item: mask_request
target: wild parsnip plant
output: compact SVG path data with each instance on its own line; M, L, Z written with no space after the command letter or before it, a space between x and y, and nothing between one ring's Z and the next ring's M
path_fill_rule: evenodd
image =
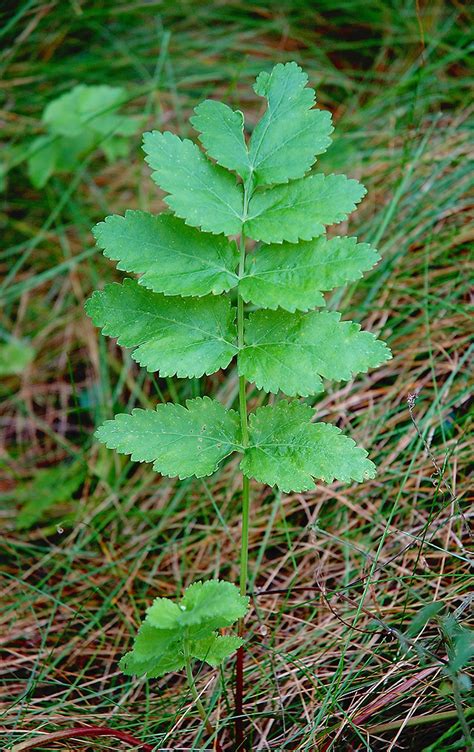
M98 244L121 270L141 275L92 294L86 310L103 333L134 349L132 356L144 368L165 377L196 378L227 368L235 358L239 377L238 412L207 396L188 400L185 404L158 404L155 410L135 409L105 422L96 433L100 441L139 462L151 462L158 473L181 478L210 476L224 459L235 453L241 454L242 492L242 528L239 596L230 583L198 583L187 590L180 606L160 598L149 610L132 652L120 664L126 673L154 676L189 665L190 656L215 665L239 646L238 637L218 637L214 630L242 618L247 608L248 540L251 479L289 492L315 489L315 480L359 482L375 477L375 469L366 452L334 425L313 421L313 408L298 399L278 399L247 414L247 387L292 398L309 397L324 390L323 379L347 380L385 362L391 355L385 344L353 322L341 320L341 313L324 310L324 292L361 277L380 259L375 248L352 237L326 238L325 227L345 220L366 193L361 183L341 175L310 173L317 156L328 149L332 127L330 113L314 108L315 92L307 86L307 75L293 61L258 75L254 91L266 100L266 110L247 140L243 114L218 101L206 100L196 108L192 123L207 154L193 142L169 132L153 131L144 135L144 147L154 180L165 192L170 212L157 216L141 211L127 211L124 216L109 216L94 229ZM224 588L235 609L226 610L216 588ZM193 624L208 647L193 647L197 638L187 625ZM189 606L191 594L199 594L199 608Z

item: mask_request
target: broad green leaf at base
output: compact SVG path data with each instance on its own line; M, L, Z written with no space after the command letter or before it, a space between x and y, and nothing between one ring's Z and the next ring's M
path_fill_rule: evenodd
M186 407L176 404L167 403L158 405L155 411L136 408L129 414L119 414L112 420L106 421L96 432L96 437L110 448L115 449L120 453L130 455L133 461L144 462L153 462L154 470L170 477L177 476L181 479L193 476L202 477L214 473L220 461L240 446L240 424L238 414L232 410L227 410L217 401L204 397L186 401Z
M353 480L359 482L376 476L375 466L367 457L367 452L359 447L336 427L329 424L310 422L314 411L308 406L293 402L280 401L274 406L261 407L251 414L249 424L250 444L241 463L241 468L245 475L271 486L276 486L285 492L310 490L315 488L314 478L320 479L328 483L338 480L347 483Z
M151 678L160 676L171 671L183 669L186 656L205 662L212 666L217 666L244 642L241 638L231 635L218 635L215 630L219 628L230 626L245 615L248 609L249 598L241 595L238 588L232 583L220 580L210 580L205 582L199 581L186 588L182 598L178 603L167 598L156 598L151 607L147 611L147 615L138 632L134 642L133 649L122 658L120 665L123 672L130 675L146 675Z
M164 214L156 216L146 212L127 210L124 217L116 215L110 216L96 226L93 231L99 245L107 257L118 261L117 269L140 274L139 284L151 290L171 296L203 296L211 293L216 295L228 290L238 284L235 269L238 262L238 251L235 243L230 243L225 237L206 234L186 225L180 218Z

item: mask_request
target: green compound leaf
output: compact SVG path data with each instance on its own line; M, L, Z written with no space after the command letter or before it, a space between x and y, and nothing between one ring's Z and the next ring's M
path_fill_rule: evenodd
M323 390L322 377L338 380L349 380L356 374L380 365L391 357L390 349L370 332L360 332L360 325L352 322L341 322L339 313L333 312L289 313L285 311L262 311L251 314L246 325L244 349L239 353L238 360L239 373L265 391L274 392L281 390L289 396L307 396Z
M330 240L323 236L307 242L301 241L297 247L288 243L277 245L262 246L257 252L247 257L246 275L239 283L239 292L245 301L266 308L275 309L279 307L292 312L296 310L306 311L312 308L326 305L321 291L327 291L361 277L364 272L372 268L380 258L379 254L371 245L363 243L358 244L356 237L337 237Z
M276 65L270 74L263 72L258 76L254 89L257 94L267 99L268 104L266 112L255 128L250 143L250 162L255 174L257 184L266 185L274 183L285 183L290 179L301 178L315 161L316 155L325 152L332 141L329 137L333 130L330 113L322 110L312 109L315 102L315 91L306 87L309 78L295 62Z
M330 175L317 174L291 182L286 185L280 185L264 191L255 193L249 203L248 217L245 223L245 231L251 238L268 243L279 243L286 241L297 243L299 239L308 240L324 233L326 225L336 224L346 219L366 193L366 189L358 181L347 178L343 175Z
M372 462L367 459L367 452L356 445L353 440L343 435L337 427L323 423L310 423L313 412L309 406L281 401L274 406L261 407L249 417L250 444L240 465L245 475L271 486L275 485L285 492L315 489L314 477L329 483L338 480L343 482L360 481L375 477L376 471Z
M202 477L212 474L218 467L219 462L240 446L240 426L238 414L232 410L227 410L217 401L206 397L187 400L186 407L169 403L158 405L155 411L136 408L129 414L119 414L112 420L107 420L97 431L95 436L109 448L116 449L119 453L131 455L132 461L145 462L153 462L154 470L170 477L178 476L181 480L191 476Z
M231 655L243 644L243 640L236 636L222 636L214 634L206 638L190 642L190 653L192 657L205 662L214 667L220 665L227 657Z
M144 150L148 156L146 160L153 170L152 178L168 195L164 200L177 216L183 218L187 224L215 234L223 233L229 235L240 233L242 225L243 205L243 187L237 184L234 177L224 169L212 163L201 151L197 145L186 139L182 140L177 136L169 132L154 131L144 134Z
M137 348L131 356L149 371L159 371L162 376L199 377L205 373L210 374L228 365L236 351L234 343L236 332L234 322L235 312L227 299L213 296L188 300L175 297L168 297L143 289L134 280L126 279L122 285L115 283L106 286L102 292L94 292L86 304L86 311L104 334L115 337L120 345Z
M238 252L235 242L229 243L226 238L207 235L186 225L181 219L168 215L155 216L147 212L127 210L124 217L116 215L110 216L96 226L93 232L106 257L118 261L117 267L121 270L141 274L139 284L151 290L172 296L203 296L211 293L215 295L231 289L238 281L234 271L238 262Z
M225 168L236 171L244 180L249 176L250 172L249 156L243 133L244 121L243 114L239 111L234 111L222 102L211 100L205 100L195 108L196 115L190 119L193 126L200 134L199 139L209 155Z
M218 665L244 642L236 636L220 636L214 631L219 628L229 626L245 615L248 609L249 598L240 595L238 588L231 583L218 580L212 580L204 582L199 581L188 587L178 604L166 598L156 598L151 607L147 611L146 619L139 630L133 646L133 650L125 655L120 664L121 669L127 674L145 674L149 677L155 677L174 670L179 670L184 667L186 654L214 666Z

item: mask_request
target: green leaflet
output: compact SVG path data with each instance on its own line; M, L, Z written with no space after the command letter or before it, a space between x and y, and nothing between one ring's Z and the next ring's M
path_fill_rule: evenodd
M378 366L391 357L390 351L386 345L369 332L360 332L360 325L352 322L341 322L339 313L333 312L289 313L285 311L261 311L251 314L247 322L245 338L246 346L238 355L239 373L265 391L276 392L280 390L290 396L306 396L323 390L321 377L338 380L349 380L356 374Z
M309 406L281 401L274 406L261 407L250 417L249 428L251 445L246 451L240 466L245 475L271 486L275 485L285 492L310 490L315 488L314 477L329 483L338 480L344 482L361 481L375 477L375 466L367 457L367 452L356 445L353 440L343 435L337 427L323 423L310 423L313 411Z
M213 630L224 627L229 626L245 615L248 605L248 597L241 596L236 587L231 583L214 580L203 582L196 582L187 588L180 605L182 609L181 623L186 626L195 626L206 627Z
M278 185L262 192L256 192L250 200L248 214L245 224L245 232L251 238L268 243L279 243L286 241L297 243L299 239L308 240L324 233L326 225L336 224L346 219L366 193L366 189L358 181L347 178L343 175L328 175L317 174L291 182L286 185Z
M245 615L248 609L249 597L241 596L235 584L219 580L210 580L205 582L199 581L187 588L178 604L167 598L157 598L149 609L134 641L133 650L123 657L120 666L124 673L152 677L160 676L167 672L184 668L186 654L192 658L204 661L213 666L217 666L244 642L236 636L223 636L216 634L215 629L226 626L230 626Z
M327 291L361 277L364 271L371 269L380 259L378 252L367 243L357 243L356 237L338 237L328 240L324 235L307 242L301 241L297 247L288 243L260 247L256 252L246 258L246 276L239 281L239 292L245 301L266 308L275 309L279 307L292 312L296 310L306 311L312 308L326 305L321 291Z
M177 216L183 218L189 226L199 227L206 232L229 235L241 233L243 209L243 193L242 186L237 184L234 177L224 169L210 162L196 144L186 139L182 140L177 136L169 132L154 131L144 134L143 147L147 155L146 161L155 171L152 175L153 180L169 195L164 198L166 202Z
M142 288L134 280L126 279L122 285L114 283L106 286L102 292L94 292L86 305L86 311L103 333L116 338L118 343L126 347L137 347L131 356L149 371L159 371L162 376L199 377L205 373L210 374L228 365L237 349L234 343L236 332L234 322L235 312L227 299L213 296L188 300L177 297L167 297Z
M330 135L333 130L330 113L322 110L312 109L315 102L315 91L306 87L308 77L295 62L276 65L270 73L262 72L258 77L254 88L257 94L267 98L268 103L266 112L255 128L250 143L250 162L257 184L266 185L277 183L285 183L290 179L301 178L313 164L317 155L325 152L331 142Z
M125 135L132 135L136 130L136 122L129 117L117 115L115 111L123 104L127 94L122 87L111 87L107 85L93 86L78 85L71 90L50 102L45 109L43 116L43 121L48 127L51 133L71 137L79 136L84 132L84 127L89 128L103 135L113 132Z
M241 596L237 588L231 583L218 580L203 581L195 582L187 588L181 600L179 605L165 598L157 598L147 612L147 621L151 626L161 629L186 629L193 639L201 639L218 629L230 626L236 621L244 616L248 607L248 597Z
M224 103L213 100L205 100L195 108L195 116L191 117L190 121L195 129L200 133L199 139L209 155L215 159L220 165L236 172L245 180L250 174L249 156L243 133L244 121L243 114L239 111L234 111Z
M96 437L110 448L116 449L118 453L129 454L134 462L153 462L154 470L170 477L177 476L181 479L193 476L200 477L212 474L217 468L219 462L240 446L240 427L238 415L234 410L227 410L217 401L205 397L187 400L186 407L176 404L167 403L158 405L155 411L136 408L129 414L119 414L112 420L106 421L96 432Z
M243 640L236 636L222 636L214 634L206 638L190 642L190 651L192 656L197 659L207 663L214 667L220 665L227 657L231 655L243 644Z
M170 647L168 653L163 655L157 655L144 660L137 659L135 653L131 651L125 654L120 661L119 666L123 673L130 676L141 676L146 675L147 678L159 678L171 672L183 670L185 664L184 655L180 649L173 650Z
M154 291L174 296L202 296L211 293L215 295L231 289L238 281L234 270L238 262L238 251L234 242L230 243L225 237L204 234L196 229L188 226L181 219L165 214L155 216L146 212L127 210L124 217L116 215L110 216L96 226L93 231L98 243L107 257L118 261L117 267L121 270L141 274L139 284Z

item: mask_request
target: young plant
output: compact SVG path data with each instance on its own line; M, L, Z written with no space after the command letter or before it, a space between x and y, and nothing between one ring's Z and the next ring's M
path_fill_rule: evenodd
M199 104L191 121L207 154L191 141L167 132L144 133L144 148L154 181L163 189L170 212L156 216L142 211L127 211L124 216L109 216L93 230L106 256L118 262L118 269L141 275L92 294L86 310L103 333L116 338L120 345L134 348L132 357L149 371L165 377L198 378L228 367L235 357L239 378L239 404L237 412L206 396L188 400L185 404L158 404L155 410L135 409L105 422L96 433L100 441L137 461L153 462L153 469L164 475L182 478L210 476L227 456L239 452L242 477L242 527L240 565L240 593L243 598L247 592L250 479L290 492L315 489L315 479L358 483L375 476L375 467L364 450L332 424L313 422L313 408L295 399L273 401L247 414L247 387L294 398L307 397L324 391L323 379L347 380L385 362L391 355L385 344L333 311L313 309L325 307L323 292L357 279L380 259L376 249L351 237L326 238L326 226L344 221L367 191L358 181L342 176L309 173L318 155L328 149L332 127L330 113L314 108L315 94L299 66L292 62L259 74L254 89L266 102L266 110L247 140L242 113L211 99ZM145 662L124 661L126 671L154 675ZM238 661L237 686L242 687L242 660ZM184 647L173 668L182 666ZM237 696L238 715L242 697Z
M38 137L32 142L27 150L22 152L27 160L29 178L36 188L43 188L53 173L74 171L82 158L99 146L110 163L128 154L129 146L129 138L139 129L139 122L136 118L119 114L118 110L124 104L126 91L122 88L105 85L95 86L78 85L70 91L51 101L44 110L42 119L46 134Z
M248 607L248 597L241 596L237 587L231 583L217 580L197 582L188 587L179 603L166 598L156 598L147 611L147 615L137 634L132 650L121 659L120 666L124 674L158 677L170 672L185 669L188 682L194 701L210 735L215 733L198 695L192 671L192 662L197 659L214 667L219 665L227 657L236 651L243 641L240 637L232 635L219 635L216 630L230 626L246 615Z

